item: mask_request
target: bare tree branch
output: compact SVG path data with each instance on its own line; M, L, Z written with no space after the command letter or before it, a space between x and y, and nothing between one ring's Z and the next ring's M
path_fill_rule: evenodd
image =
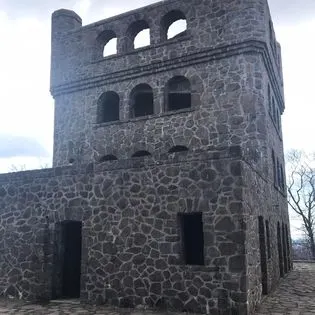
M315 240L314 242L315 234L314 224L315 222L315 154L311 155L308 155L301 151L294 150L289 153L287 157L288 183L288 203L293 210L302 220L302 229L306 232L307 240L310 245L311 254L313 259L315 259Z

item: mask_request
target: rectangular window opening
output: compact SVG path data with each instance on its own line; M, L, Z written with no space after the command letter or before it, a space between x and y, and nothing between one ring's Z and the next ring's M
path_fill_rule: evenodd
M191 213L189 214L179 214L179 217L181 229L181 235L184 261L186 265L204 265L204 237L203 230L202 213Z

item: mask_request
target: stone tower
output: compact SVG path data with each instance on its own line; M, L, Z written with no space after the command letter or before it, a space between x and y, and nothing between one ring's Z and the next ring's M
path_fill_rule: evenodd
M261 300L291 268L289 223L286 195L281 120L284 104L280 47L276 41L267 0L168 0L85 26L78 15L68 9L53 12L52 22L51 92L55 100L54 169L0 176L1 208L5 216L1 224L7 230L0 248L0 291L12 285L30 299L40 298L79 297L85 301L126 306L145 305L212 314L251 314ZM135 44L138 33L149 29L151 42L140 48ZM179 20L188 27L173 37L169 34L170 27ZM103 51L113 42L117 43L115 54L104 57ZM9 261L14 262L14 277L11 276ZM12 259L13 253L20 253L17 259ZM18 233L11 229L16 225Z

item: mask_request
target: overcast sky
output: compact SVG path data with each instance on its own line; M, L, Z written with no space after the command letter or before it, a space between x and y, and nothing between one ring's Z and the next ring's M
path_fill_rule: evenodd
M122 12L156 2L151 0L24 0L0 0L0 156L0 172L6 172L12 164L25 166L30 169L43 164L50 163L52 155L53 127L53 102L49 92L50 42L50 16L53 11L62 8L75 10L83 19L83 24L88 24ZM315 0L269 0L278 40L282 46L286 104L286 110L283 120L283 128L285 143L285 149L295 148L315 151L314 138L315 134L313 85L315 69Z

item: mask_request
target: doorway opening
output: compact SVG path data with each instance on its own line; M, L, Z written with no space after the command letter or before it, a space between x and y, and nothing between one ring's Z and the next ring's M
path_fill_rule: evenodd
M261 276L262 288L262 292L264 295L268 294L268 283L267 266L266 247L265 228L264 224L264 220L262 216L259 216L259 237L260 247L261 267Z
M62 221L56 228L54 263L53 284L53 290L52 295L53 299L58 299L62 298L71 299L80 297L81 264L82 229L82 222L74 221Z
M281 237L281 229L280 224L278 221L277 228L277 235L278 249L279 261L279 265L280 277L284 277L284 273L283 256L282 242Z

